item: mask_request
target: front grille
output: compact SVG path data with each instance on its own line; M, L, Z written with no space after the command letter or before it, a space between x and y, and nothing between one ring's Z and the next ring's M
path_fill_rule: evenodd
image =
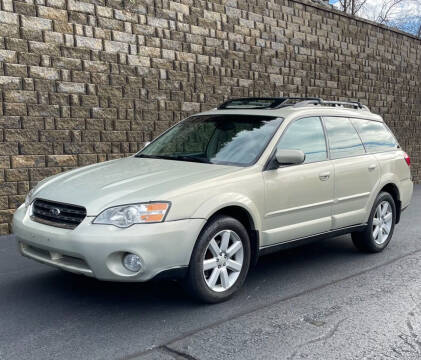
M80 206L60 203L56 202L38 199L33 202L31 218L35 221L57 227L72 229L76 228L83 220L86 216L86 209Z

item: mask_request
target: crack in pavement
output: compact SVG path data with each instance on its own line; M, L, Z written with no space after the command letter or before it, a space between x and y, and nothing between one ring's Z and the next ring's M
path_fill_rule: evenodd
M410 336L415 345L411 343L407 340L408 341L405 341L408 345L415 350L417 354L421 354L421 341L418 340L418 335L415 331L412 321L416 316L414 312L419 306L420 305L416 305L413 309L408 312L407 320L406 321L406 325L409 332L409 336Z
M401 332L398 337L402 342L408 349L400 348L399 344L397 348L396 344L390 347L391 351L395 354L393 357L384 353L381 355L396 359L397 355L399 359L403 358L406 359L410 355L416 354L418 359L421 353L421 342L419 339L419 335L417 334L413 324L418 323L416 320L417 317L416 312L421 307L421 303L419 303L415 300L414 296L410 292L410 296L415 305L407 312L407 316L405 321L405 325L408 331L408 333Z
M295 358L300 352L302 349L308 345L316 343L323 341L324 343L332 337L333 337L339 327L347 318L346 318L339 320L328 332L320 336L305 342L302 344L298 345L298 349L294 351L291 355L287 357L287 360L291 360Z
M186 353L173 349L166 345L164 345L158 348L161 349L168 353L172 354L170 355L175 355L177 356L176 359L180 359L181 360L180 357L183 359L190 360L200 360L195 357Z
M261 310L302 296L313 292L359 276L386 266L419 253L421 253L421 249L418 249L402 255L385 262L339 279L333 280L327 283L311 288L302 291L270 302L263 305L259 305L239 312L236 314L219 321L210 324L185 333L165 343L154 346L146 350L144 350L125 356L119 360L133 360L141 356L146 355L160 348L167 347L179 341L183 340L204 330L211 329L216 327L229 321L237 319L243 316L248 315ZM401 357L403 355L398 353Z

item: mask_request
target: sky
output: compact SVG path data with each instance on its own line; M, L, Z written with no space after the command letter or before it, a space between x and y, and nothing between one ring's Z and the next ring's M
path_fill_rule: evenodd
M391 21L388 25L396 27L406 32L416 33L421 23L421 0L404 0L402 3L395 7L391 13ZM386 1L391 1L389 0L367 0L367 2L363 9L358 14L358 16L376 21L377 17L380 12L382 4ZM339 0L330 0L330 4L339 5Z

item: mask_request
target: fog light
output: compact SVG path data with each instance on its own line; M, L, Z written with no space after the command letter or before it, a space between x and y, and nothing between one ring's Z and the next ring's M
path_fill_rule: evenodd
M132 272L138 272L141 270L142 266L141 260L140 257L134 254L131 254L129 253L125 255L123 259L123 264L126 269Z

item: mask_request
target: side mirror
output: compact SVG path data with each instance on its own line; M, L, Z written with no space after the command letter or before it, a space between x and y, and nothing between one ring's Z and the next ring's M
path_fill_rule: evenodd
M299 150L289 149L279 149L278 151L277 149L275 156L276 160L279 165L298 165L304 163L306 157L303 151Z

